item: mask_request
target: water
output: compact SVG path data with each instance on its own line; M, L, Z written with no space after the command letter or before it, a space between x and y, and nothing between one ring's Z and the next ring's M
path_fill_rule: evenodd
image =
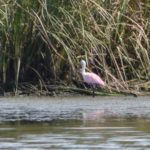
M30 97L26 98L0 98L0 150L47 150L51 149L54 150L76 150L74 149L83 150L97 150L101 149L106 150L146 150L150 149L150 104L149 97L140 97L136 98L130 97L97 97L93 100L91 97L59 98L33 98Z

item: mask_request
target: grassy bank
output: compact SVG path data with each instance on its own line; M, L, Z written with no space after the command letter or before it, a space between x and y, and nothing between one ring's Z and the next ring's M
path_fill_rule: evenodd
M56 0L37 0L33 2L29 0L0 0L0 79L1 91L12 91L17 93L19 89L37 89L43 91L49 91L46 85L53 85L57 88L57 85L80 88L84 87L80 73L79 65L80 59L85 59L88 65L88 69L100 75L107 84L106 90L109 93L113 91L128 93L148 92L150 89L150 46L150 2L145 0L121 0L107 0L103 1L95 0L62 0L64 1Z

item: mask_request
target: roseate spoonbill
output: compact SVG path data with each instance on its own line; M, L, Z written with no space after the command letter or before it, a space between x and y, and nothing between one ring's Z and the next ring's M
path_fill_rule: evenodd
M90 85L92 85L93 93L93 98L95 95L94 91L96 87L97 86L101 86L101 87L105 85L105 83L103 81L98 75L94 73L90 73L85 71L86 67L86 62L83 60L81 60L82 74L82 78L83 76L84 82L85 82Z

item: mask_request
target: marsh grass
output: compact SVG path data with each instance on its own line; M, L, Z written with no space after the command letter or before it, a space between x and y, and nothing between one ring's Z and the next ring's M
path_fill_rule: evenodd
M81 78L78 67L80 60L85 59L88 65L88 69L95 72L100 75L107 84L107 87L110 92L114 91L130 93L131 92L139 92L143 90L149 91L150 65L150 47L149 43L150 33L150 2L143 0L132 1L126 0L113 0L115 1L108 0L104 1L92 0L79 1L75 0L66 0L62 1L54 0L50 1L46 0L41 0L35 1L33 5L29 0L19 0L13 1L5 0L1 0L0 11L0 72L1 82L5 90L14 88L17 93L18 83L29 82L43 86L47 84L54 84L58 81L62 81L67 83L67 85L75 85L80 88Z

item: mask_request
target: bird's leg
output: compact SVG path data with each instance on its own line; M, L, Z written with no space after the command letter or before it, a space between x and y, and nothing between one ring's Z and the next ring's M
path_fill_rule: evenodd
M93 92L93 99L95 96L95 85L92 86Z
M93 99L95 96L94 87L93 90Z

